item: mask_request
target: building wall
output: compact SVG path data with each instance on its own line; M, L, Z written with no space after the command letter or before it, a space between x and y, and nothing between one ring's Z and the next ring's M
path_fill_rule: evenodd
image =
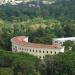
M54 44L59 45L64 45L62 44L66 41L58 40L54 39L52 43L52 44L56 45Z
M12 51L15 52L23 52L28 53L32 55L37 56L39 58L43 59L45 55L51 55L58 54L60 52L64 52L64 47L60 49L55 49L57 48L53 49L43 48L34 48L28 47L17 45L13 43L12 44Z
M62 40L53 39L52 44L56 45L54 44L59 45L63 45L65 43L63 42L69 41L69 40L64 40L60 39ZM70 40L71 41L73 41L75 44L75 39L73 40Z

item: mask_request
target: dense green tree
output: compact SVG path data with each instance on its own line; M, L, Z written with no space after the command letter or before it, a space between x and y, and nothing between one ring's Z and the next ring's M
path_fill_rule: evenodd
M18 75L21 71L21 75L33 75L37 75L37 73L35 74L36 70L35 67L36 69L35 63L36 63L40 60L38 58L28 54L24 53L14 53L7 51L9 52L5 51L1 51L0 49L0 74L1 72L1 68L5 68L4 69L10 68L11 71L12 69L11 75L13 72L13 75ZM35 61L32 61L33 60ZM4 71L5 73L5 70ZM9 74L9 73L8 72L8 74Z
M41 27L38 29L38 30L30 35L30 41L33 42L43 43L50 44L52 43L52 38L56 37L50 32L51 31L47 28L45 29Z
M61 59L56 59L55 56L49 56L45 57L45 59L41 62L39 64L39 70L41 74L42 75L72 75L72 72L69 65L65 64L65 62L61 61L59 60Z
M66 37L71 36L75 36L75 24L68 24L64 26L65 36L68 36Z
M69 40L69 41L64 42L63 46L64 45L65 46L65 50L73 50L74 45L75 46L74 42Z

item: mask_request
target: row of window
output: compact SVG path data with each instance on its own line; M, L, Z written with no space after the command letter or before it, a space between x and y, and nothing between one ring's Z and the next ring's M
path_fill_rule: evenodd
M44 59L45 56L39 56L40 59Z
M63 44L63 42L55 41L56 45L58 43L59 44Z
M36 52L43 53L47 53L54 54L52 53L57 54L56 50L55 52L49 51L51 52L47 51L42 50L44 51L38 50L40 51L36 50L32 49L34 50L31 49L28 49L24 48L26 49L22 48L17 48L15 45L16 50L19 49L23 51L26 50L24 51L31 52Z

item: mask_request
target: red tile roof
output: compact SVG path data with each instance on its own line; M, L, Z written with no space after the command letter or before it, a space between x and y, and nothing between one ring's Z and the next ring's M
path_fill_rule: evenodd
M11 42L12 42L19 45L28 47L35 48L46 48L53 49L58 48L56 49L61 48L64 46L56 45L52 45L42 44L38 44L34 43L26 42L23 40L27 37L23 36L18 36L13 38L12 37Z

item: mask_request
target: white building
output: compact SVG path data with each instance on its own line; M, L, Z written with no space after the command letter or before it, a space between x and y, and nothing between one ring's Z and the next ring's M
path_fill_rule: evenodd
M12 3L16 1L14 0L0 0L0 5L9 3L13 2Z
M53 40L53 44L56 45L64 45L62 44L66 41L70 41L68 40L75 42L75 37L69 37L65 38L54 38Z
M32 1L37 1L37 0L0 0L0 5L10 3L10 4L15 5L23 2L26 3ZM51 4L55 3L56 0L54 1L47 1L45 0L41 2L44 4ZM41 1L39 0L38 0L38 2Z
M24 2L26 3L33 0L0 0L0 5L10 3L10 4L14 5Z
M19 4L20 3L24 1L22 0L0 0L0 5L9 3L13 5Z
M39 58L43 59L45 55L49 55L58 54L60 52L64 52L64 47L59 45L52 45L40 44L32 43L28 42L28 37L22 36L18 36L16 37L15 37L11 39L12 47L12 52L23 52L31 54L38 57Z
M56 2L54 1L45 1L47 0L41 2L44 4L52 4Z

